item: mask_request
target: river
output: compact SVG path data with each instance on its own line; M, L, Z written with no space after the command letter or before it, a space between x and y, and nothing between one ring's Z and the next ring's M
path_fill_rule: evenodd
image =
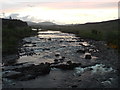
M31 64L39 65L41 63L52 63L56 62L60 64L60 63L64 64L70 61L73 63L80 63L84 66L87 66L85 67L76 67L72 70L62 70L58 68L51 68L51 70L49 74L42 76L36 77L35 79L24 81L15 80L4 78L4 82L6 82L2 85L5 87L11 88L99 88L103 87L104 88L108 87L109 88L113 87L117 87L117 77L116 73L117 71L114 67L110 66L106 66L106 64L100 62L102 61L101 58L102 55L99 55L101 51L100 50L94 43L98 41L88 40L86 40L82 38L78 37L77 38L74 34L64 33L63 33L59 31L51 31L47 30L49 31L39 31L37 36L31 37L27 37L23 39L23 43L19 50L19 54L20 58L18 59L17 60L16 64L25 63L33 63ZM90 55L91 57L90 59L84 58L87 56L85 55ZM100 44L102 43L100 42L99 42Z

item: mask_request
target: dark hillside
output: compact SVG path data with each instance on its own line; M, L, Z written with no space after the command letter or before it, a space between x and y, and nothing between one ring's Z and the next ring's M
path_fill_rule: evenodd
M28 26L27 23L20 20L14 19L2 19L2 24L3 26L7 26L10 25L8 26L20 27L24 27Z
M36 33L36 32L31 30L31 29L27 24L27 23L20 20L15 20L17 19L13 20L15 19L2 19L2 50L3 56L6 55L10 54L14 54L17 53L18 49L18 43L22 38L27 37L33 35L37 34Z

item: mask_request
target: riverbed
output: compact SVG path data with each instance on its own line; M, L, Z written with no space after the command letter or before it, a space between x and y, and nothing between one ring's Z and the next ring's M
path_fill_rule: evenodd
M3 78L3 87L6 88L114 88L118 87L118 83L117 66L115 66L118 60L118 58L113 49L107 47L106 43L102 41L97 41L84 39L80 37L76 37L74 34L64 33L63 33L59 31L53 31L47 30L49 31L39 31L37 36L31 37L27 37L22 40L22 45L19 49L19 58L17 59L15 64L28 63L38 65L42 63L50 63L54 65L63 64L65 64L69 62L75 63L79 63L82 65L73 68L72 70L64 70L60 68L51 67L50 73L46 75L42 75L38 76L33 79L23 81L7 78ZM85 56L88 54L89 58ZM3 66L4 68L7 66Z

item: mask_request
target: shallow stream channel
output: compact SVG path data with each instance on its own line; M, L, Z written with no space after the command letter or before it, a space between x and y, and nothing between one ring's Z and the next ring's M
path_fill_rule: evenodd
M118 82L117 69L113 67L112 66L108 60L112 58L103 54L106 52L100 50L103 44L103 48L106 44L104 42L100 41L88 40L78 37L77 38L74 34L64 33L63 33L59 31L51 31L47 30L49 31L39 31L37 36L31 37L27 37L22 40L22 45L19 49L19 57L16 61L16 63L12 65L2 66L3 72L2 71L3 79L3 88L113 88L118 87ZM94 43L99 43L101 46L99 47ZM114 57L114 54L112 55L113 59L117 59L115 55Z

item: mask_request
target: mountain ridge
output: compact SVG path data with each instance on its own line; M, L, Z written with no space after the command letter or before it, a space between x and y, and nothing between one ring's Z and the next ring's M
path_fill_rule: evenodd
M52 22L47 21L43 22L35 23L36 22L27 21L27 22L29 26L36 25L44 25L47 26L56 25L58 25Z

